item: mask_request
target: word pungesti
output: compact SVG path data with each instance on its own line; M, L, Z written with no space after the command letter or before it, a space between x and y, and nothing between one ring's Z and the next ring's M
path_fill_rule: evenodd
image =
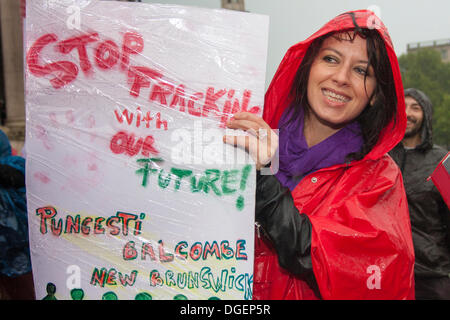
M187 113L197 117L207 117L214 115L220 118L220 127L224 129L229 116L237 112L244 111L256 114L260 112L260 106L249 107L252 94L252 90L243 90L241 102L235 95L236 89L217 89L209 85L203 92L191 92L185 84L178 84L174 81L165 77L161 71L144 66L130 65L130 56L143 54L144 46L144 39L138 32L126 32L123 36L122 42L119 46L114 40L101 40L98 32L93 31L85 34L58 41L58 36L53 33L46 34L40 37L32 44L27 53L26 63L31 74L37 77L44 77L51 76L50 83L55 89L60 89L76 80L80 69L87 76L96 70L105 71L118 67L118 71L126 73L127 82L130 87L129 94L135 98L140 96L143 88L149 88L148 100L173 109L177 108L179 112ZM62 60L43 64L40 60L49 60L41 58L42 51L54 42L56 51L63 55L67 55L76 49L79 59L78 63L66 60ZM88 50L94 45L94 57L89 57Z
M73 216L68 214L65 218L56 218L57 214L57 209L51 206L36 208L36 215L40 217L39 229L41 234L48 234L48 226L50 226L50 230L53 235L58 236L62 234L82 234L86 236L94 234L104 234L108 231L110 235L116 236L120 235L127 236L132 232L136 236L141 234L142 227L142 223L145 218L145 213L141 213L140 215L118 211L115 215L107 218L99 216L100 217L85 217L82 219L80 215Z

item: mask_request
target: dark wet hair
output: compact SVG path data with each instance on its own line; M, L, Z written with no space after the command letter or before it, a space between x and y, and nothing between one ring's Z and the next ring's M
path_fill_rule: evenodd
M356 119L360 125L364 142L361 150L356 153L352 153L347 156L348 161L362 159L371 151L378 141L381 131L389 124L392 119L396 120L397 98L391 66L383 40L377 31L359 27L354 20L355 27L354 29L330 33L314 40L308 49L297 72L290 92L294 102L292 106L297 111L292 114L298 114L300 108L304 108L305 114L311 111L311 107L307 98L307 86L311 67L325 39L332 36L342 41L353 41L357 35L367 40L367 51L369 66L372 66L376 83L376 87L373 93L369 98L369 103L362 112ZM363 81L366 82L367 73Z

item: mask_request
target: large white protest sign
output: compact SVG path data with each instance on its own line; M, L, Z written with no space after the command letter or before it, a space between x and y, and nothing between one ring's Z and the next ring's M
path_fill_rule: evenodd
M251 299L253 275L253 239L255 172L254 164L245 152L223 144L225 124L234 113L242 110L262 115L268 31L268 17L246 13L178 6L96 1L54 0L28 1L25 38L26 54L26 114L27 192L31 253L37 299Z

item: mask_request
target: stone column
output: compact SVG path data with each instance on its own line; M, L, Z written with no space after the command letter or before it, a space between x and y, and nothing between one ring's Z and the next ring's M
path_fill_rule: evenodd
M5 89L6 111L6 122L7 134L10 140L23 141L25 136L25 115L24 92L23 59L23 38L22 27L21 4L21 0L0 0L0 22L3 56L3 65Z

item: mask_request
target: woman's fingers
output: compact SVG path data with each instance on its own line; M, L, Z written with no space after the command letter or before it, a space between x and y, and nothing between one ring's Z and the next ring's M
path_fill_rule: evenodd
M241 135L235 136L225 135L223 139L224 142L231 145L243 148L251 153L252 149L257 148L257 139L254 137L246 135ZM252 148L253 145L256 146Z
M255 134L259 131L260 125L253 121L244 120L240 120L234 119L236 120L232 120L227 123L227 128L232 129L240 129L246 131L255 136L258 134Z
M263 128L270 129L270 126L260 117L256 115L249 112L239 112L235 114L234 114L229 123L232 123L237 120L241 121L247 121L252 122L260 128L262 127Z
M224 135L223 142L247 150L254 160L258 168L270 162L278 147L278 136L274 133L270 127L262 118L248 112L241 112L235 114L231 120L227 124L228 129L237 129L244 130L251 135Z
M271 159L275 153L278 144L278 140L276 139L275 143L259 138L249 135L239 135L235 136L229 135L225 135L223 138L224 143L232 145L236 147L244 149L248 152L255 162L258 169L263 165L267 164Z
M265 137L269 135L271 130L270 126L261 118L253 114L246 112L236 113L232 119L227 123L227 127L231 129L239 129L244 130L256 137Z

